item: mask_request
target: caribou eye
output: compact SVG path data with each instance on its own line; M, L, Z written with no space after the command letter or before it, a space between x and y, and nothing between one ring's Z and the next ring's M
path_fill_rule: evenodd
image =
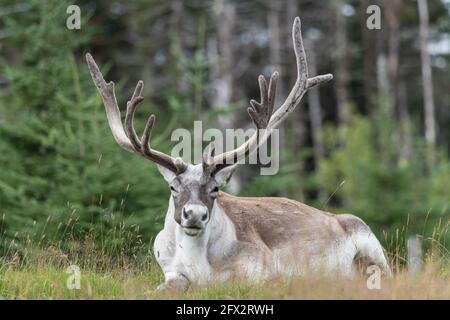
M170 190L173 192L179 192L172 186L170 186Z
M218 191L219 193L219 189L218 187L214 187L210 192L210 196L214 198L217 197Z

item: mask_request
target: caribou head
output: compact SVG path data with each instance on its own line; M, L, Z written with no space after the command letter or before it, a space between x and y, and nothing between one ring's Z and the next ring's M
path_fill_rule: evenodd
M213 212L214 203L219 193L219 189L227 183L233 172L235 166L226 167L215 173L210 172L204 162L200 165L187 165L186 170L178 175L160 166L160 171L168 183L171 191L171 198L174 208L174 219L181 227L186 234L190 236L197 236L201 235L207 226Z

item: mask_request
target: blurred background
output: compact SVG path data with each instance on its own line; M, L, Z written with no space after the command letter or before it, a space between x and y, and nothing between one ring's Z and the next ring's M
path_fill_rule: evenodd
M169 152L174 143L169 141L172 130L182 127L192 130L194 120L203 120L203 128L248 128L252 124L246 111L250 98L259 99L258 74L270 75L275 69L280 72L277 104L287 96L296 78L291 32L294 16L301 16L310 75L332 72L335 80L310 91L281 129L280 172L275 176L260 176L258 166L242 165L237 171L231 185L233 193L245 196L286 196L332 212L350 212L364 219L388 249L414 233L450 247L445 234L449 226L450 180L450 0L359 0L210 1L152 0L118 1L0 0L0 256L39 245L57 243L61 248L90 239L95 243L108 243L119 253L129 255L137 254L133 248L148 249L154 236L162 227L170 191L153 163L124 151L113 140L99 95L90 77L84 58L86 52L92 53L107 79L115 81L119 104L124 108L138 79L145 81L144 101L137 113L136 126L141 131L149 113L156 113L157 120L152 142L155 148ZM66 29L67 6L77 4L81 10L81 29ZM368 30L366 8L374 4L381 8L381 29Z

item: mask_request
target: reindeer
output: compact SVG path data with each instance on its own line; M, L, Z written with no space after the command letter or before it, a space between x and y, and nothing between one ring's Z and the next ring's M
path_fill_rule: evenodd
M123 127L115 95L113 82L106 83L92 56L88 53L86 57L92 78L103 100L109 125L116 142L127 151L138 154L156 163L160 172L169 185L171 193L163 230L156 237L154 243L154 255L164 274L165 280L157 289L182 292L187 290L191 284L204 285L242 278L252 281L257 281L280 275L295 275L321 271L346 276L352 276L358 273L358 261L363 261L368 265L378 265L384 273L390 274L390 269L382 247L376 237L362 220L350 214L332 214L290 199L273 197L269 198L236 197L219 190L229 181L238 162L256 150L266 141L273 129L280 125L293 111L309 88L330 80L334 77L330 74L308 78L307 64L301 33L301 21L296 17L293 26L292 35L297 67L297 79L290 93L282 105L273 113L278 72L274 72L268 83L262 74L258 79L262 101L251 100L248 112L257 130L249 139L236 149L215 155L212 143L204 150L202 163L193 165L153 149L150 145L150 138L155 119L153 113L148 119L142 137L138 137L133 127L133 120L136 107L142 100L143 81L139 81L128 103Z

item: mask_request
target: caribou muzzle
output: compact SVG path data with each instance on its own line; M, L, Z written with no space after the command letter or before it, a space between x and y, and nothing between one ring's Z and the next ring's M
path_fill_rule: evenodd
M206 226L206 225L209 220L209 211L207 207L202 204L186 204L182 210L181 221L181 225L185 233L190 236L196 236L200 234Z

